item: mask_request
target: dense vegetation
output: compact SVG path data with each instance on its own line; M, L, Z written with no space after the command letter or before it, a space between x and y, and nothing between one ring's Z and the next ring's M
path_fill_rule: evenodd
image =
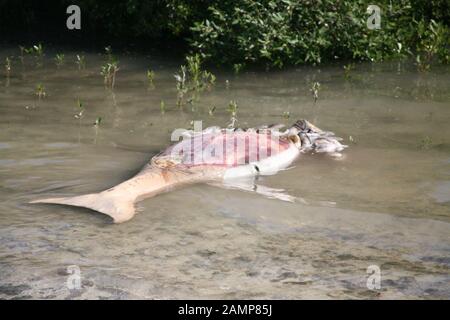
M61 30L65 24L65 9L70 3L78 4L82 11L82 30L78 33L88 38L95 34L128 42L147 43L183 43L185 52L198 53L206 60L216 64L234 66L235 70L248 65L263 65L269 67L278 67L308 63L316 64L336 60L364 60L379 61L394 58L414 57L420 69L427 69L432 61L449 63L450 5L449 0L379 0L375 1L353 0L202 0L195 1L183 0L130 0L117 2L102 0L63 0L45 3L28 0L0 0L0 26L3 31L19 30L26 32L40 28L47 31L51 29ZM376 3L381 9L381 29L370 30L367 26L367 6Z

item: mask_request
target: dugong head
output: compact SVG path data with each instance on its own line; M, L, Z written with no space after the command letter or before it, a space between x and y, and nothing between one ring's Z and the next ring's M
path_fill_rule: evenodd
M311 150L318 153L336 153L341 151L347 146L340 143L342 139L335 136L333 132L325 131L322 130L308 121L303 119L296 121L290 129L290 134L296 134L300 139L301 144L301 148L303 151L307 151Z

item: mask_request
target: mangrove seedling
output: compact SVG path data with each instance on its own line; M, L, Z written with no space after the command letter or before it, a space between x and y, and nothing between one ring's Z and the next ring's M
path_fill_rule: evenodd
M288 111L284 111L283 114L283 118L287 120L290 118L290 112Z
M112 62L108 62L101 66L101 74L104 78L104 85L110 88L113 89L115 84L116 73L119 71L118 62L114 61Z
M227 126L230 128L234 128L237 121L237 116L238 106L236 102L232 100L231 102L230 100L228 107L227 106L227 110L230 114L230 124Z
M216 80L216 76L210 72L209 72L205 70L205 71L202 72L202 84L207 86L206 87L209 89L213 86L215 85Z
M350 73L355 67L356 66L352 63L348 63L350 64L344 65L343 69L344 67L344 74L346 79L350 79Z
M35 54L37 57L42 58L44 53L43 47L41 43L37 44L39 45L34 45L33 47Z
M164 100L161 100L160 103L160 110L163 115L165 112L165 104Z
M194 104L194 99L198 99L198 96L194 95L194 96L188 99L187 98L187 103L191 105L191 111L194 112L197 110L196 107L195 102Z
M212 116L213 116L216 109L216 105L215 107L214 105L210 107L209 110L209 115Z
M186 66L182 65L180 69L180 72L174 75L176 81L177 97L177 107L181 107L183 103L184 96L188 91L188 89L186 85Z
M349 136L349 141L352 143L356 143L352 135Z
M209 88L215 84L216 79L215 75L210 72L206 70L202 70L201 66L202 62L199 54L194 54L196 55L186 57L188 77L189 78L190 86L193 91L202 91L205 87Z
M6 57L5 62L5 69L6 77L9 78L11 70L11 61L9 57Z
M79 120L79 123L81 127L81 120L83 116L84 110L83 102L79 99L78 98L76 103L77 107L77 112L74 116L75 118Z
M44 51L43 47L41 43L38 44L33 46L29 48L24 48L24 52L28 54L34 55L36 59L36 62L38 67L42 66L43 62L42 59L44 55Z
M94 123L92 124L96 127L97 127L101 124L102 120L102 117L97 117Z
M201 62L200 55L196 54L193 56L186 56L187 66L190 78L193 84L193 87L196 89L200 88L201 67Z
M431 148L433 145L432 137L431 139L429 136L425 136L424 138L419 141L419 148L423 150L427 150Z
M200 55L196 54L196 55L186 57L187 66L182 65L179 72L174 75L176 80L177 98L177 105L181 107L184 103L184 96L190 91L192 91L192 97L187 102L192 102L198 99L199 97L198 93L202 91L205 88L209 88L215 84L216 78L212 73L201 69L201 62Z
M155 72L152 70L147 70L147 78L149 86L152 87L154 86L154 80Z
M315 104L318 99L319 95L320 83L316 81L315 82L314 81L310 90L312 93L314 101Z
M56 54L55 58L55 62L57 66L58 67L59 67L64 64L65 56L64 54Z
M47 95L46 90L45 92L45 88L40 82L36 87L35 94L38 98L40 100L41 98L45 98Z
M83 55L78 55L77 53L76 58L76 63L78 66L78 68L79 70L84 69L86 64L85 63L85 56Z
M97 117L94 123L93 124L93 125L95 129L95 133L94 144L97 144L98 131L98 127L99 128L102 121L102 117Z
M105 49L107 60L104 65L101 66L101 75L103 75L104 79L104 85L112 89L114 88L115 82L116 74L119 70L118 63L119 63L117 59L113 56L111 46L106 46Z
M34 45L29 48L20 47L21 51L25 52L27 54L31 54L36 56L37 57L42 57L44 53L44 51L43 47L41 43L40 43L36 45Z

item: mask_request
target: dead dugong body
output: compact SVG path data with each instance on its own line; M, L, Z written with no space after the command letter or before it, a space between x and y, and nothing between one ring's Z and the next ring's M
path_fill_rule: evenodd
M291 127L283 131L278 130L283 126L265 126L257 129L251 128L246 130L238 129L224 129L213 127L197 132L186 130L181 141L172 145L156 156L136 175L130 179L102 192L70 197L49 198L36 200L30 203L45 203L69 205L89 208L108 215L113 218L115 223L120 223L131 219L135 214L135 203L141 200L186 184L203 182L212 183L233 181L235 179L260 175L270 175L287 168L298 158L301 153L309 151L336 154L346 148L333 133L322 131L305 120L299 120Z

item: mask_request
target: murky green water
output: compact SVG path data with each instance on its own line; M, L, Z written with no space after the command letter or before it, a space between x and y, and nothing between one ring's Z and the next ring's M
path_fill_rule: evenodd
M341 67L304 68L281 72L249 72L238 76L217 72L217 86L202 94L200 100L182 110L175 106L176 94L173 74L180 64L154 57L121 56L114 93L104 87L99 70L104 57L86 53L86 69L79 70L75 63L75 52L65 52L66 64L57 69L53 60L55 52L48 51L41 67L33 57L26 57L23 66L17 56L13 61L10 78L0 78L0 298L7 298L336 298L450 298L450 76L446 66L421 76L408 64L358 65L347 80ZM74 195L106 189L133 175L152 156L170 143L170 134L174 128L189 128L191 120L203 120L205 125L227 125L231 117L226 108L230 100L237 101L239 126L249 126L279 122L290 123L302 117L344 138L350 146L341 160L315 155L304 155L291 170L258 180L258 184L287 190L298 201L290 203L265 198L257 194L202 185L191 186L138 203L140 213L132 221L114 226L106 216L79 208L26 204L30 200L47 196ZM381 268L381 290L367 290L367 267L375 264ZM71 291L67 286L67 266L77 265L81 270L82 287ZM146 74L148 67L156 71L155 88L148 88ZM314 81L320 82L319 100L314 104L310 89ZM82 100L85 110L81 122L75 119L78 98ZM39 82L45 87L46 97L39 100L34 93ZM0 62L8 55L17 55L17 49L0 50ZM92 124L97 117L104 119L97 130ZM165 100L166 111L161 115L160 100ZM217 108L212 116L208 111L213 105ZM291 119L282 117L288 111Z

